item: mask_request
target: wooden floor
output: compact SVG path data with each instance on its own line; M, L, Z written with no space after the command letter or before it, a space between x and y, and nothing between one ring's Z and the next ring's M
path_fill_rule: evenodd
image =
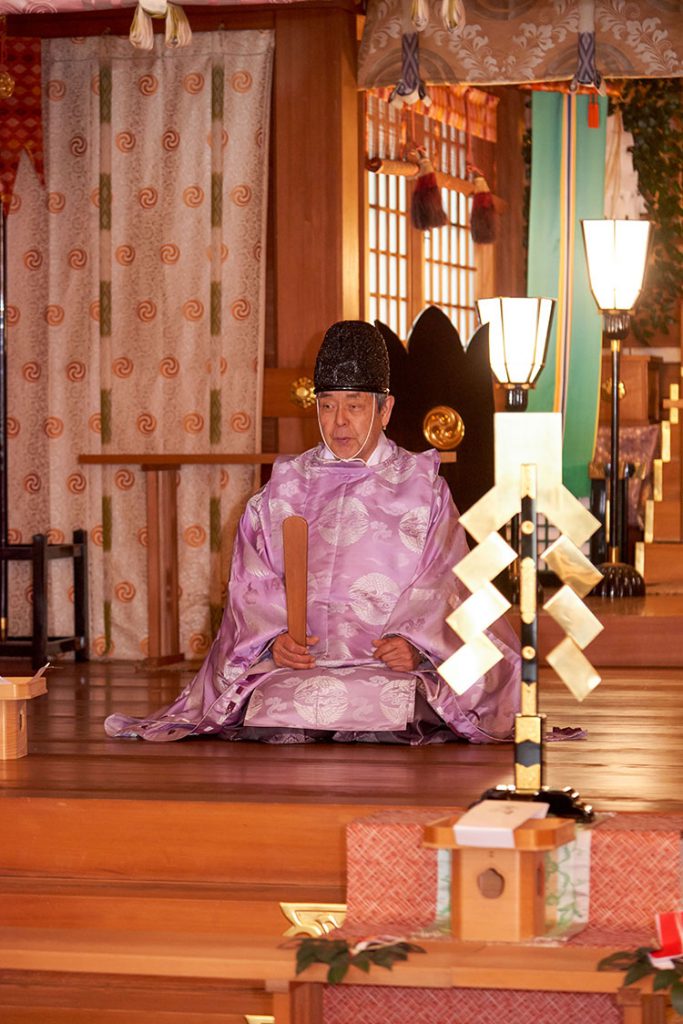
M193 672L189 669L146 673L129 664L107 665L62 663L50 671L48 694L29 703L29 757L0 763L0 791L4 797L68 797L247 802L360 803L371 805L463 805L475 799L486 787L512 781L512 747L507 744L474 745L458 744L413 749L396 746L324 744L280 747L253 743L228 743L212 737L158 745L136 740L115 740L104 736L102 720L114 710L140 715L171 700ZM603 668L601 685L580 705L559 680L546 670L542 673L541 704L549 726L578 726L587 731L587 739L546 744L547 783L557 787L572 785L599 810L680 810L683 806L681 755L683 744L683 668ZM0 670L9 675L11 666L0 664Z

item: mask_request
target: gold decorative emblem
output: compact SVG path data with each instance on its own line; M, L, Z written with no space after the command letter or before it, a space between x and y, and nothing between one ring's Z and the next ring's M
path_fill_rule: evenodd
M0 66L0 99L8 99L13 95L15 86L15 80L8 70L4 66Z
M610 401L612 393L612 377L607 377L601 386L601 399L604 401ZM618 384L618 394L620 401L626 396L626 388L624 383L621 379Z
M304 409L308 408L315 403L314 384L312 379L304 376L296 379L292 382L290 392L290 401L294 404Z
M319 938L342 926L346 916L347 910L346 904L335 904L291 903L281 902L280 907L286 919L291 923L291 927L284 932L284 936L295 936L303 934Z
M247 1014L245 1017L246 1024L275 1024L275 1017L271 1015L261 1015Z
M463 440L465 433L464 421L458 412L449 406L439 405L428 411L423 420L422 428L425 439L435 448L440 451L447 451L455 449Z

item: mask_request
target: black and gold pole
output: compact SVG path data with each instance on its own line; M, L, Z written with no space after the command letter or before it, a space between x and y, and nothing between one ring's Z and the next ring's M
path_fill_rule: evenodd
M514 765L515 791L531 793L540 790L543 784L543 716L539 714L538 693L538 629L537 588L536 465L521 465L521 502L519 554L519 593L521 626L520 631L522 664L521 669L521 708L515 719L515 761Z

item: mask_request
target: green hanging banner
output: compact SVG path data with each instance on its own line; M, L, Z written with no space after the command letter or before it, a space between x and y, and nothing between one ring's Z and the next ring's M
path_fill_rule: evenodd
M529 392L530 411L560 411L563 415L563 481L578 498L589 495L588 467L594 451L598 415L601 360L601 318L590 290L580 220L604 217L604 182L607 99L598 98L599 127L589 127L589 104L595 105L597 98L552 92L534 92L532 96L532 143L528 273L528 296L557 298L557 304L546 364L534 391Z

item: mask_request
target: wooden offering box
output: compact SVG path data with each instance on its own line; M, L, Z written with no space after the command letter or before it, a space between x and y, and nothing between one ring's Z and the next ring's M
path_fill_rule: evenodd
M18 759L26 755L28 751L27 734L26 701L47 692L46 680L42 673L32 677L0 677L0 760Z
M545 934L545 886L544 853L574 840L576 824L571 820L555 818L533 819L519 826L514 832L515 848L488 848L457 845L454 829L460 814L437 821L425 827L424 846L453 849L451 892L451 928L453 937L466 941L520 941Z

